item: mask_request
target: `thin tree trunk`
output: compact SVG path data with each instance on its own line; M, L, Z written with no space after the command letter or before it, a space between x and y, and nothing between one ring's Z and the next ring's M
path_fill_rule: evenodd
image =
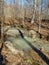
M22 11L23 18L22 16L23 20L22 18L22 24L25 25L24 20L24 9L23 0L22 1L22 7L23 13Z
M33 17L31 21L32 25L35 21L33 20L35 19L36 9L37 0L34 0L34 10Z
M41 1L41 2L39 14L39 34L41 31L41 19L42 15L41 17L42 13L42 0Z
M2 0L2 9L1 7L2 11L2 16L1 27L1 38L3 44L4 41L4 26L3 28L4 24L4 0Z
M3 8L4 4L4 0L0 0L0 10L1 10L0 14L1 20L1 25L0 23L1 27L1 40L3 43L3 26L4 14L4 6Z

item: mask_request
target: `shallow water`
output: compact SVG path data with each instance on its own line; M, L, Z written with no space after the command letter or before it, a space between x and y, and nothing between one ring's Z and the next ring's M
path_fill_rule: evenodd
M26 50L32 49L31 48L27 43L21 36L20 34L18 37L12 37L10 36L6 39L12 42L16 47L16 48ZM43 43L43 41L38 38L34 39L30 38L31 37L26 37L24 36L27 41L29 42L38 49L42 48L43 46L44 50L49 52L49 44L45 43ZM15 28L11 28L12 31L13 29L16 30L18 29ZM9 28L9 30L10 30L10 29ZM25 32L26 32L26 31L25 30Z
M20 48L24 50L28 50L31 49L31 48L23 38L19 37L20 38L8 37L8 41L9 39L16 47L16 48L20 49ZM44 50L49 52L49 44L44 44L41 40L37 39L33 39L28 37L24 38L29 42L31 43L29 44L31 44L37 48L38 49L42 48L43 46Z
M26 50L31 49L31 47L24 41L25 40L20 37L20 38L9 37L8 40L9 40L17 46L18 45L21 49Z

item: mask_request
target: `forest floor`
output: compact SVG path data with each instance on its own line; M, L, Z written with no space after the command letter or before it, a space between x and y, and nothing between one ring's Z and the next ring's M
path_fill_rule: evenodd
M27 46L28 47L27 45L26 46L24 44L26 44L26 43L31 46L32 49L30 49L26 51L22 50L24 52L22 53L23 55L21 55L19 52L18 54L14 54L5 45L3 45L3 48L0 55L0 58L1 56L4 56L2 57L4 59L0 61L2 63L2 65L49 65L49 42L45 40L41 39L38 38L38 39L34 40L34 39L31 39L26 37L22 39L22 38L20 39L19 38L16 39L13 37L12 38L10 36L7 41L10 40L11 41L11 39L13 44L16 43L17 44L17 43L20 44L20 47L23 44L23 46L22 46L24 48L24 46L26 47ZM20 24L20 22L18 22L16 23L17 25L16 25L19 28L23 29L23 31L27 29L29 30L30 27L30 30L35 30L35 31L39 31L39 29L38 26L36 24L32 25L30 23L25 23L26 26L23 27L23 26ZM44 36L46 35L47 36L49 32L49 30L46 29L45 28L41 28L41 34L44 34ZM6 29L8 29L9 30L9 27L10 29L13 29L11 28L12 26L8 26L8 28L6 26L5 29L7 31ZM1 47L2 43L0 42L0 47ZM30 44L30 42L32 43ZM44 29L44 32L43 32ZM28 34L27 32L26 33ZM23 38L23 35L22 35ZM16 43L16 42L18 42ZM46 30L46 31L45 31ZM19 32L20 32L20 31ZM47 33L47 34L46 34ZM13 35L13 34L12 35ZM44 37L45 38L45 37ZM14 42L14 43L13 42ZM30 47L29 47L30 48ZM17 50L18 50L18 49ZM0 65L1 65L1 64Z
M2 56L3 54L3 63L5 63L5 65L49 65L47 64L46 63L38 54L39 53L36 53L33 49L31 50L26 51L26 53L24 50L24 55L19 54L19 53L15 55L5 46L4 45L1 53ZM49 58L49 53L47 51L43 51L43 52L46 56L47 57ZM2 45L1 41L0 43L0 47ZM47 48L47 47L46 46L46 48ZM1 62L2 62L2 61L1 60ZM3 65L3 64L2 63L2 65Z

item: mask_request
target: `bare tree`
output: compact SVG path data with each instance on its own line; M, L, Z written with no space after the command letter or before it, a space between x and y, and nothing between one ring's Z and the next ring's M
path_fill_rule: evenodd
M4 0L0 0L0 12L1 24L1 39L3 42L3 25L4 21L3 23L4 15L4 6L3 8L4 4Z
M42 15L41 17L42 13L42 0L39 0L39 34L41 31L41 19Z
M34 0L34 8L33 17L31 23L34 23L35 16L36 12L37 0Z
M47 8L47 12L46 15L47 13L47 18L48 20L49 10L49 0L47 3L47 7L46 10Z

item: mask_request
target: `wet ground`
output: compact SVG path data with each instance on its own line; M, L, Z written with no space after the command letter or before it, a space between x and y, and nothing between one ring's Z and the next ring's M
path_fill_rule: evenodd
M49 43L47 43L49 42L45 43L41 40L37 38L35 39L31 39L33 38L26 37L25 39L27 40L34 46L38 49L40 50L42 47L44 52L45 51L49 52ZM27 44L25 40L20 37L19 38L9 37L8 36L8 40L9 40L14 44L19 45L22 49L27 50L27 49L31 49L31 47Z
M27 35L24 35L24 37L27 41L29 41L32 45L34 45L37 49L40 49L43 48L43 50L49 52L49 42L44 41L38 38L33 39L33 38L30 37L27 37L28 34L26 30L21 30L19 31L16 28L12 28L9 25L8 27L5 27L5 30L8 29L8 31L5 32L6 33L7 32L7 34L11 35L7 39L13 42L12 43L18 45L24 49L27 49L27 48L30 49L30 47L22 37L23 37L23 35L21 35L21 32L23 32L24 33L25 32L25 34L27 34ZM10 32L10 30L13 31L13 33L12 32ZM21 36L22 36L22 37Z
M15 47L15 48L20 50L21 49L25 51L34 50L44 61L45 63L46 61L47 65L49 65L49 58L48 60L49 56L48 54L48 58L45 54L42 53L44 52L48 52L49 54L49 42L44 41L38 38L32 39L34 38L28 37L23 35L22 31L18 30L19 31L16 33L15 31L16 35L18 32L21 33L19 35L21 36L16 37L12 36L8 36L6 39L6 41L8 41L12 42L12 43ZM16 30L16 29L15 28L15 30ZM42 51L42 52L41 53L41 51ZM33 55L32 54L32 56L33 56Z

